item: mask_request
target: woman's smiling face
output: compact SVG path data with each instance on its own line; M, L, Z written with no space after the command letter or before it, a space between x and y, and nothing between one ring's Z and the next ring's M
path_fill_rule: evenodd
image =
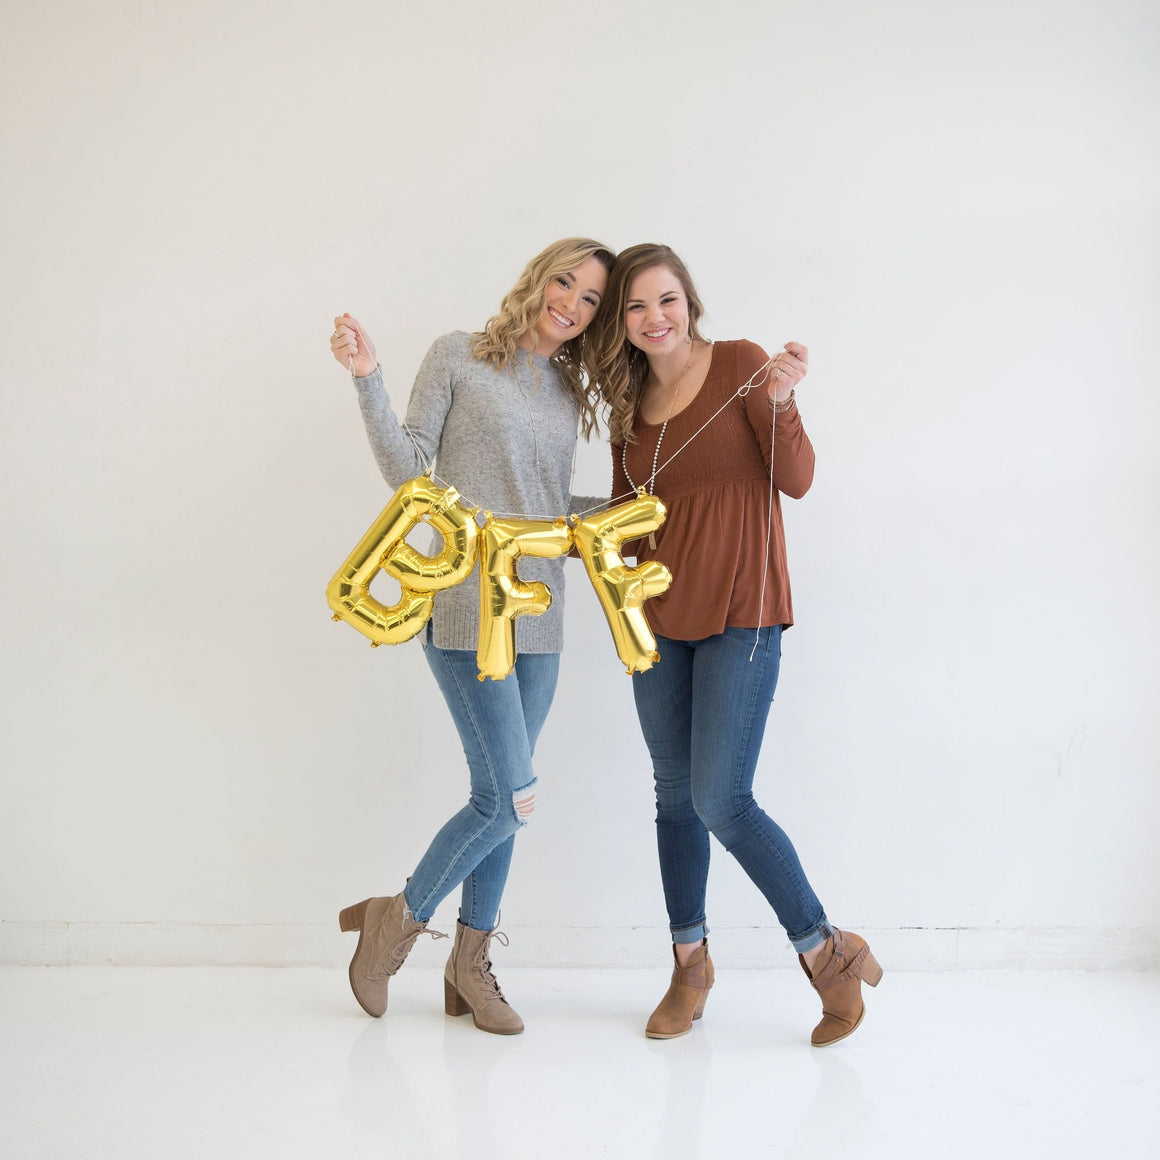
M552 356L564 342L581 335L594 318L607 284L608 270L596 256L590 256L573 268L555 277L550 281L545 293L545 302L534 328L535 349L539 354Z
M667 266L659 265L642 271L633 278L625 300L625 323L628 339L633 345L649 354L668 354L688 340L689 326L688 302L680 280Z

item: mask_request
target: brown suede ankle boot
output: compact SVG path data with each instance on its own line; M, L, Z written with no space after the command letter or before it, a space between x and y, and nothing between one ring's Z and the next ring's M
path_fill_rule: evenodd
M703 939L701 944L683 968L680 964L673 946L674 968L669 987L665 995L648 1020L645 1032L647 1037L657 1039L671 1039L685 1034L691 1030L693 1021L701 1018L709 990L714 983L714 968L708 952L707 939Z
M813 976L800 954L799 961L822 1001L823 1017L811 1034L811 1043L818 1047L830 1045L850 1035L860 1024L866 1012L861 993L861 981L876 987L884 972L860 935L834 929L817 961Z
M494 938L507 946L507 935L496 930L480 931L457 922L455 942L445 970L445 1010L447 1015L456 1016L472 1013L475 1028L495 1034L512 1035L520 1033L525 1029L522 1020L505 999L491 968L489 953L490 941Z
M358 1003L370 1016L379 1017L386 1011L389 978L399 969L419 935L426 931L435 938L446 938L446 934L436 931L427 931L427 922L414 920L401 892L394 897L374 897L342 910L339 917L342 931L360 930L360 938L348 970L351 988Z

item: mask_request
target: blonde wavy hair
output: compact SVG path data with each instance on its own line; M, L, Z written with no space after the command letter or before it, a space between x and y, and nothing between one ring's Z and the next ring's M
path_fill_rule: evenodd
M499 310L476 336L471 356L500 370L517 354L519 339L533 330L545 304L547 288L552 281L593 256L611 273L616 259L616 253L594 239L572 237L549 245L529 262L512 289L502 300ZM593 383L590 334L603 308L604 297L592 324L578 336L564 343L550 359L579 406L581 430L586 440L597 428L600 395ZM526 354L531 366L533 350Z
M688 304L689 334L694 341L707 342L698 327L704 308L686 266L669 246L645 242L620 252L610 276L601 310L591 326L592 366L608 416L611 443L618 444L635 442L632 429L649 366L646 354L628 341L625 317L628 293L636 276L648 269L664 267L671 271L681 283Z

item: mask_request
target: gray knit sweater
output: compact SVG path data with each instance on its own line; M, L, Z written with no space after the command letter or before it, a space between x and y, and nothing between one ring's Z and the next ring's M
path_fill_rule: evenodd
M474 335L459 331L436 339L420 366L408 404L406 422L414 443L395 416L380 371L354 379L366 431L381 473L392 489L421 474L432 460L439 480L454 486L469 506L478 505L500 517L553 518L605 504L607 499L569 495L578 426L578 405L547 357L520 350L501 372L470 357ZM516 653L559 652L563 645L564 560L523 557L517 565L521 579L543 581L552 593L552 603L546 614L516 619ZM443 648L476 651L479 625L478 564L463 583L436 594L432 620L434 645Z

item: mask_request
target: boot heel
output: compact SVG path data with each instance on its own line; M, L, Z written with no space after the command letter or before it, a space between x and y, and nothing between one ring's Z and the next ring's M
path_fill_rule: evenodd
M445 1013L449 1016L460 1016L471 1013L471 1008L463 999L453 985L445 978Z
M341 910L339 916L340 931L347 932L357 930L361 930L364 922L367 906L371 899L366 899L361 902Z
M870 986L876 987L880 981L883 975L883 970L872 953L868 951L863 964L861 979Z

